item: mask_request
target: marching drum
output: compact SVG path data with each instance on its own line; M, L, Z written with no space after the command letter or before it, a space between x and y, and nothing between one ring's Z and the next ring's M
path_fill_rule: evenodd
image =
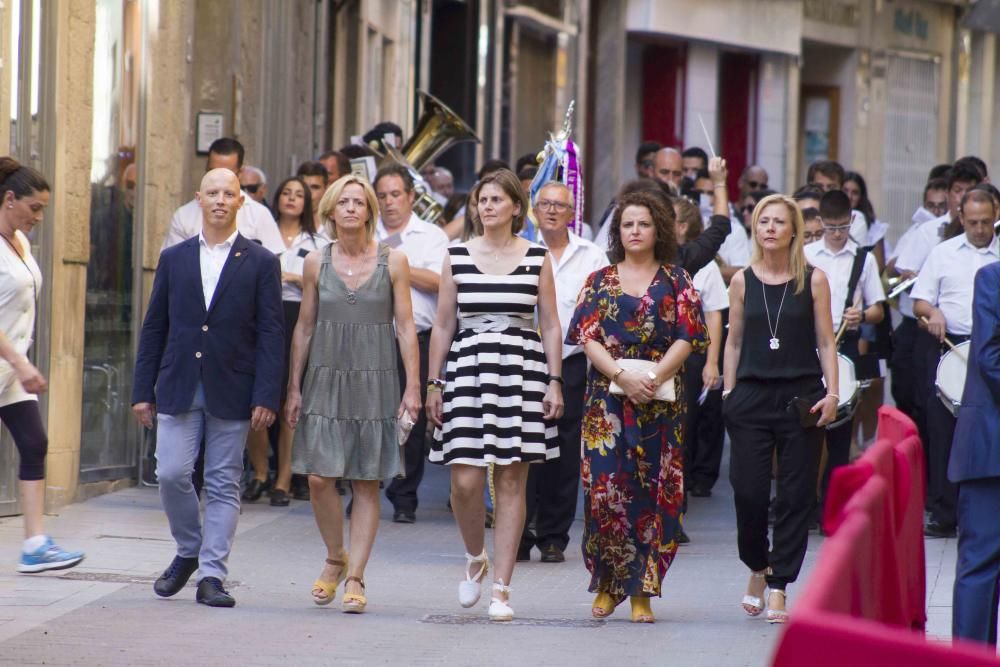
M860 385L856 377L855 365L845 354L838 353L837 358L840 395L835 420L825 427L831 429L842 424L853 417L858 401Z
M968 356L970 352L970 342L966 341L955 346L942 356L938 364L935 384L938 396L947 409L956 416L961 403L967 371Z

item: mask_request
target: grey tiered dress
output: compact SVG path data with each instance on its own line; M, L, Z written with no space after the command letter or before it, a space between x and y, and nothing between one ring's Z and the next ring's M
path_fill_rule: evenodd
M393 294L388 265L389 247L381 244L372 276L352 293L331 264L331 255L335 243L324 248L318 283L318 311L303 382L301 416L294 435L292 469L293 473L361 480L383 480L401 475L400 450L396 434L396 416L400 402L395 335L393 323Z

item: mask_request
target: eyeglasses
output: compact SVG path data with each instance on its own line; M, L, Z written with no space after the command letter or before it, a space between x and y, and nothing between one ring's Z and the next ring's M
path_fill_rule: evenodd
M823 230L813 232L807 231L803 233L803 238L806 243L823 239L824 232Z
M747 180L746 183L749 187L751 191L767 189L768 185L768 181L763 181Z
M836 225L837 226L823 224L824 232L828 232L833 234L841 232L845 232L849 230L851 226L850 224Z
M571 207L567 204L562 202L558 202L550 200L539 200L535 205L536 208L543 211L550 210L554 210L561 213L564 212Z
M241 186L243 190L250 194L256 194L260 188L265 184L261 183L255 183L253 184L246 184Z
M947 202L936 203L928 201L924 203L924 208L930 212L940 216L948 211L948 206Z

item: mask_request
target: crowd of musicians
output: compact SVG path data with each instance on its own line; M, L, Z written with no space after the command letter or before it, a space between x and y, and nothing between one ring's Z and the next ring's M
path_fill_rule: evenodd
M542 562L564 562L580 484L584 491L583 560L590 574L593 617L605 618L628 598L633 622L654 622L651 602L686 535L687 504L711 495L720 471L725 427L729 434L739 556L750 572L741 610L775 624L787 621L786 592L801 571L810 529L816 528L830 473L871 441L888 366L894 402L918 423L928 454L927 536L954 537L962 504L947 471L973 328L973 289L979 269L999 259L994 229L1000 197L980 159L969 157L932 168L911 225L893 247L869 200L864 177L830 160L810 164L805 184L786 195L769 190L768 173L756 164L743 169L732 197L725 160L696 147L680 150L645 141L636 152L636 174L606 207L588 203L592 224L574 228L579 204L571 188L557 180L537 185L534 155L513 166L491 159L477 172L471 193L456 193L452 174L430 162L417 170L386 158L375 174L351 167L403 145L399 127L382 123L361 144L326 154L279 182L268 207L265 175L243 162L243 146L228 137L213 144L199 191L171 219L140 339L132 401L137 419L157 427L157 476L177 555L153 587L159 596L174 596L197 571L197 601L221 608L236 604L224 584L241 501L309 499L327 552L310 597L318 606L332 603L342 583L344 612L362 613L368 604L364 575L378 526L381 482L399 523L415 523L425 460L450 466L452 508L466 552L466 569L457 579L460 605L472 608L488 586L490 620L510 620L513 570L537 548ZM22 572L71 567L84 555L59 548L41 529L39 466L46 451L35 399L45 382L25 358L32 325L9 306L36 301L40 278L26 239L48 201L48 186L39 174L15 163L1 172L0 357L0 415L21 452L26 535ZM487 552L485 526L494 527L492 560ZM349 528L340 497L350 490ZM418 201L429 197L439 204L418 212ZM241 485L246 447L251 475Z

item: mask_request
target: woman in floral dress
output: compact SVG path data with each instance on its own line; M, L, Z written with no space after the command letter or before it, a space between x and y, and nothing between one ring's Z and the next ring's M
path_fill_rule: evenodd
M649 192L623 196L611 224L608 253L613 264L592 274L583 287L566 341L582 345L592 365L588 380L583 428L584 561L592 576L589 591L598 593L591 610L597 618L607 617L626 597L630 597L633 622L654 622L648 598L661 595L661 581L676 554L683 494L682 430L685 414L683 383L676 383L676 401L653 400L658 386L678 374L691 351L705 351L708 342L700 301L689 274L668 263L676 254L673 209L660 197ZM649 373L620 368L622 358L657 362ZM625 395L609 393L612 380L622 389Z

